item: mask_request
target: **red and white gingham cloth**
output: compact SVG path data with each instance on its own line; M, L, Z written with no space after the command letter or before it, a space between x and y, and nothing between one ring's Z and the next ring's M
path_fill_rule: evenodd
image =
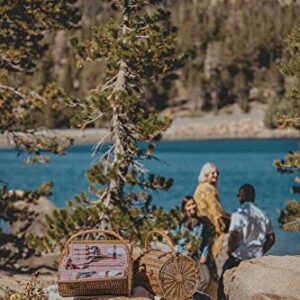
M113 243L94 243L70 243L68 247L68 255L63 258L59 268L59 272L60 276L59 281L91 281L99 279L104 279L123 278L127 275L128 261L128 255L126 246L122 244Z

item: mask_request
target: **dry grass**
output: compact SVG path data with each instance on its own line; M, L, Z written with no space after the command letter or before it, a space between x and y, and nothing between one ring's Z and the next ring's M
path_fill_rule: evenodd
M7 288L4 290L4 296L0 296L0 300L48 300L48 296L43 292L43 289L41 284L37 277L39 275L35 272L32 276L30 281L26 286L23 291L19 293L19 292L14 291Z

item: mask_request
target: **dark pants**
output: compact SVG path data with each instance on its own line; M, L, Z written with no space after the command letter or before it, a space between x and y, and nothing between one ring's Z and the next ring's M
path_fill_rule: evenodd
M224 285L223 278L225 271L235 267L239 265L241 261L241 260L238 259L230 255L229 257L224 264L222 269L222 273L219 281L218 294L218 300L226 300L226 297L224 293Z

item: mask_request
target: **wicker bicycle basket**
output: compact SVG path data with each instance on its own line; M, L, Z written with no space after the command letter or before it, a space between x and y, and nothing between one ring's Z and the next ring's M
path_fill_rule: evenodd
M167 300L182 300L190 298L198 288L200 280L199 269L195 261L189 257L176 254L172 240L163 231L157 230L153 230L146 237L144 253L137 259L136 263L138 267L137 275L135 273L135 284L144 286L147 289L154 294L159 296ZM162 236L165 240L170 250L168 253L160 250L151 248L150 243L154 235Z
M61 255L60 259L58 277L58 284L59 294L64 297L81 296L108 295L130 295L132 288L132 255L130 245L120 236L113 231L93 229L76 233L67 241ZM109 239L99 239L107 236L109 236Z

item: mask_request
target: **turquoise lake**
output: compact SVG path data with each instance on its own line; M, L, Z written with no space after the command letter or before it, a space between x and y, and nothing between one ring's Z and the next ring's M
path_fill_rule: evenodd
M233 212L238 206L236 195L239 186L246 182L254 185L257 193L257 204L271 217L277 238L276 244L269 254L283 255L290 254L300 254L300 233L283 232L279 229L277 221L279 209L283 207L287 199L294 198L290 193L290 188L293 183L294 175L279 174L272 165L273 161L278 158L283 158L288 151L297 149L298 140L223 140L162 142L157 145L155 155L160 161L146 161L145 165L151 172L174 178L174 186L167 192L153 192L154 203L167 209L179 204L184 195L192 194L197 184L197 179L201 166L206 162L214 162L220 170L220 176L218 186L220 198L224 209L228 212ZM92 146L85 145L72 147L64 157L52 156L50 164L34 165L25 165L21 163L25 156L17 156L15 151L11 149L0 149L0 180L9 183L9 189L24 189L37 187L44 181L52 181L54 185L53 194L50 199L58 206L63 206L66 201L72 198L74 194L87 189L88 184L85 178L85 171L93 162L95 158L91 157Z

